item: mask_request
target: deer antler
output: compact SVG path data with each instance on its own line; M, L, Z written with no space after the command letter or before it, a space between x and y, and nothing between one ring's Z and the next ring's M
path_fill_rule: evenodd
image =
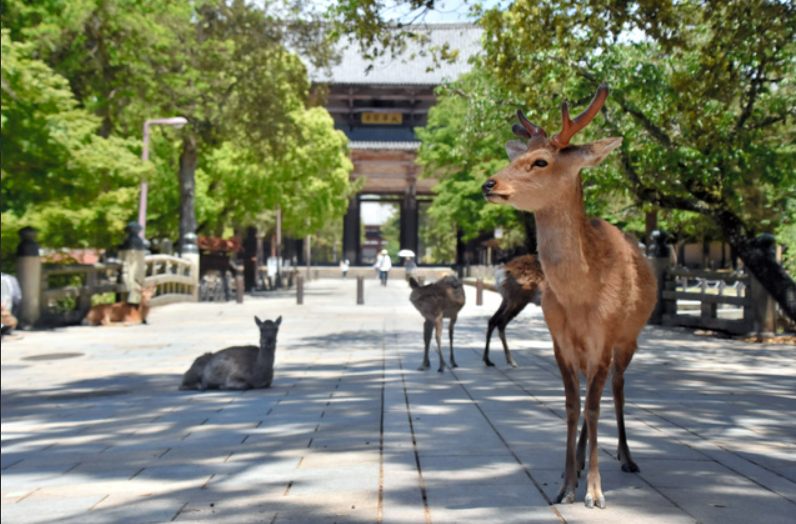
M567 147L571 138L579 131L589 124L600 110L607 98L609 89L606 85L601 85L598 89L589 107L574 119L570 119L568 106L566 102L562 102L562 131L551 138L551 141L560 148Z
M547 134L545 130L531 123L525 116L521 110L517 110L517 115L519 120L522 125L514 124L512 128L513 133L520 138L528 140L532 139L535 136L547 137Z

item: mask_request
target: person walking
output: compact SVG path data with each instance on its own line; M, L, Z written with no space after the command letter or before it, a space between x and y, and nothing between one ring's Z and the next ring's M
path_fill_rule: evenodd
M381 281L382 286L386 286L388 278L389 272L392 266L391 260L386 249L383 249L380 254L380 256L377 260L377 268L379 272L379 277Z
M342 278L346 278L350 263L348 259L342 259L339 266L342 274Z

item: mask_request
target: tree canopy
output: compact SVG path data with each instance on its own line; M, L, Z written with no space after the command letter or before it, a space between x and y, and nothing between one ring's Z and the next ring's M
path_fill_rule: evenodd
M132 205L137 201L138 193L135 185L150 168L143 165L132 150L134 144L129 140L118 137L103 138L97 134L101 119L81 107L69 88L67 80L53 71L47 64L32 57L32 45L11 41L8 30L3 29L2 36L2 211L4 261L13 253L18 239L15 231L28 224L40 230L40 239L47 244L80 247L103 245L122 235Z
M321 68L332 60L332 43L320 19L305 3L288 0L254 4L240 0L188 2L161 0L43 0L39 2L3 0L3 253L16 244L10 223L43 227L49 219L32 224L25 210L34 208L53 216L71 236L52 236L46 228L40 238L44 245L109 247L121 241L123 224L136 217L140 181L149 180L147 236L175 237L200 226L199 234L215 234L252 225L267 228L271 222L268 210L300 203L302 220L293 220L286 210L287 234L303 235L311 228L345 212L349 195L347 147L324 110L313 106L305 63ZM190 123L182 129L152 127L148 166L140 161L142 127L146 120L180 115ZM45 77L46 93L35 93L29 86L29 78ZM47 115L25 120L19 117L25 104ZM38 97L20 103L21 97Z

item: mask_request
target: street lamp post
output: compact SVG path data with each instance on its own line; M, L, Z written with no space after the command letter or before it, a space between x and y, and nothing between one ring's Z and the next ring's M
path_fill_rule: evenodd
M148 120L144 123L143 132L143 141L142 160L145 164L149 159L149 127L152 125L168 125L178 129L189 123L187 119L183 117L173 117L169 118ZM148 184L145 178L141 183L138 221L141 226L141 230L140 235L142 239L145 235L146 221L147 202Z

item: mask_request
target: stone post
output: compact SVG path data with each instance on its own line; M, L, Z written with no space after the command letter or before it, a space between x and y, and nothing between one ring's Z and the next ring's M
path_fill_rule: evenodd
M199 249L197 245L197 235L193 233L185 233L181 249L180 257L191 262L190 276L193 282L193 293L194 301L199 301L199 295L198 297L199 290L200 256Z
M663 298L663 293L666 288L666 275L672 264L671 247L665 242L669 236L668 232L660 229L656 229L650 233L651 244L648 248L649 253L648 262L657 280L657 298L655 308L648 322L649 324L658 325L662 325L664 314L672 312Z
M484 285L483 278L478 277L476 281L476 306L480 306L483 305L483 293Z
M753 333L758 336L765 337L774 335L776 328L776 303L757 278L749 272L750 279L749 296L751 301L752 315L752 324L751 328ZM756 239L756 244L766 257L770 257L776 260L775 243L775 238L769 234L761 234Z
M364 276L358 275L357 278L357 305L364 305Z
M304 287L304 280L303 276L299 274L296 278L296 301L297 305L303 305Z
M124 230L128 235L125 240L119 248L118 257L122 265L119 277L119 283L123 284L126 288L126 297L122 298L127 302L133 304L139 304L141 301L141 291L146 273L145 258L145 253L146 247L143 240L139 235L142 230L142 226L137 221L130 221Z
M258 251L259 246L257 232L257 228L249 226L246 230L246 235L242 242L243 248L243 271L245 286L245 290L253 291L257 286L257 278L258 260L260 257Z
M33 327L40 318L41 312L42 266L39 250L39 245L36 239L38 231L31 227L24 227L18 233L21 239L16 251L17 263L17 274L22 294L22 300L19 320L22 327L27 328Z

